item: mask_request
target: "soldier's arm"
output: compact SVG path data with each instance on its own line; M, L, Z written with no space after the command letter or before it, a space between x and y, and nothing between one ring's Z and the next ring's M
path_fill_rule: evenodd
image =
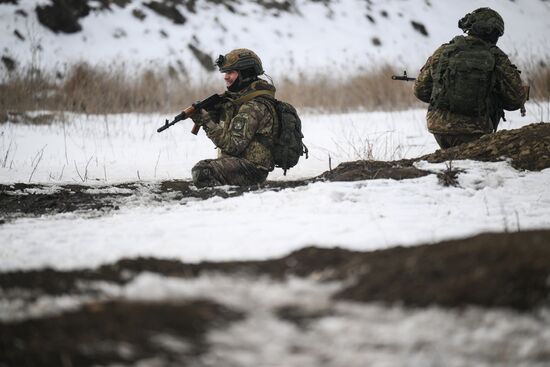
M432 69L436 66L444 46L440 46L428 59L425 64L422 68L418 76L415 81L413 89L415 96L422 101L428 103L430 102L431 95L433 82L432 75Z
M262 119L266 117L268 112L266 107L255 101L250 101L241 106L238 112L229 123L228 129L226 130L218 124L208 123L205 127L206 134L212 140L216 146L220 148L226 153L232 155L238 155L248 146L256 133L262 121Z
M510 111L519 109L524 104L527 97L525 89L523 88L519 70L517 68L502 51L498 50L496 53L496 67L495 74L496 80L495 93L501 102L504 109Z

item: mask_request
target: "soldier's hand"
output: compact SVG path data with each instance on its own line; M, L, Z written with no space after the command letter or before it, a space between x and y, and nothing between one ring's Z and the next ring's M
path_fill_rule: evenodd
M221 115L221 104L218 104L216 105L206 109L211 121L217 124L219 123Z
M203 126L207 124L207 123L211 121L209 114L206 111L202 110L195 113L191 116L192 121L197 125L199 126Z

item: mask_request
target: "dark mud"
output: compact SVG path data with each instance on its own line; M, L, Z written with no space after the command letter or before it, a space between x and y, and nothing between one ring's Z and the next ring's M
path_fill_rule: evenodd
M187 264L176 260L148 258L125 259L93 269L61 271L51 269L0 273L0 293L5 301L26 302L42 295L74 295L90 292L93 282L100 281L116 284L124 284L146 272L172 277L193 278L206 274L256 279L261 276L280 281L293 277L305 277L319 283L336 280L342 281L343 287L331 296L335 300L371 302L417 308L435 305L457 309L472 305L487 308L505 308L523 312L530 312L550 305L550 230L513 233L483 234L471 238L413 247L399 247L371 252L359 252L340 249L305 248L276 260ZM103 301L91 301L78 309L44 317L0 322L0 366L87 366L112 364L125 365L146 361L152 365L187 365L181 361L197 361L209 351L208 332L247 318L247 314L212 301L206 293L201 299L177 301L167 299L149 302L99 298ZM311 309L289 304L273 309L273 313L280 319L305 330L313 323L337 313L331 306ZM100 297L102 292L98 287L94 292Z
M342 163L332 170L324 173L320 177L329 181L353 181L379 179L391 179L398 180L421 177L430 174L431 172L419 169L413 166L414 160L402 160L389 162L377 161L358 161Z
M504 307L522 311L529 310L550 304L550 230L511 233L483 234L470 238L412 247L399 247L371 252L357 252L337 248L327 249L312 247L305 248L280 259L263 261L213 262L188 264L172 259L138 258L126 259L94 269L63 271L49 269L0 273L0 286L2 290L25 289L36 293L54 295L87 292L87 288L81 285L91 281L105 281L123 285L143 272L157 273L164 276L190 278L209 273L256 277L262 275L281 280L289 276L312 277L319 281L345 280L349 285L337 294L334 298L366 302L398 303L418 307L437 305L448 307L460 307L468 305L487 307Z
M160 365L169 365L170 360L184 361L189 358L196 358L207 351L208 347L204 340L204 336L209 329L223 327L232 322L243 318L243 314L206 300L201 300L183 303L110 301L101 303L91 303L78 310L67 312L62 315L13 323L2 323L0 329L0 366L89 366L119 363L125 365L145 359L161 358Z
M13 184L0 184L0 219L4 221L23 216L35 216L79 211L81 212L118 210L121 205L130 205L141 201L145 197L149 204L161 203L169 201L177 202L185 198L206 199L214 197L228 198L242 195L249 192L257 192L265 190L278 191L283 189L306 185L311 180L289 181L268 181L259 185L238 187L217 187L197 189L190 181L180 180L171 180L157 183L134 182L111 185L62 185L28 184L21 183Z

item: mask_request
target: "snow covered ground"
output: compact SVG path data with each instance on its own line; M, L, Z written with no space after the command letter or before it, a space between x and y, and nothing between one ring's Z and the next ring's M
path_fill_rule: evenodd
M402 245L411 245L467 236L488 231L511 231L550 227L550 169L540 172L516 171L507 162L487 163L457 160L452 165L465 170L459 176L460 187L442 187L434 175L401 181L379 180L352 182L317 183L278 192L259 191L228 199L214 198L202 201L184 199L180 202L157 202L146 197L121 206L120 210L103 213L73 213L20 219L0 225L0 270L41 268L47 266L59 268L90 267L125 257L144 255L178 258L187 261L241 259L259 259L280 256L307 245L334 246L366 250ZM142 180L153 184L165 179L190 178L190 169L198 160L216 155L211 142L202 135L195 137L188 132L190 124L183 122L160 134L155 133L162 116L115 115L98 117L66 114L64 121L48 125L31 125L8 123L0 126L0 155L6 163L0 170L0 183L31 182L50 183L52 191L59 183L82 183L90 185ZM334 168L338 162L370 157L386 161L434 152L436 145L424 126L424 110L327 115L307 114L303 116L306 139L312 157L302 161L284 177L280 169L269 176L271 180L311 177L327 170L329 154ZM501 128L516 128L532 120L511 112ZM444 169L446 165L421 162L418 167L436 172ZM537 115L541 106L527 105L530 116Z

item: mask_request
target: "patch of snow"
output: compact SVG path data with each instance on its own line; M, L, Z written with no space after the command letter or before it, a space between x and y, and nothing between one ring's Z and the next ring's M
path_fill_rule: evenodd
M107 188L100 188L88 189L84 191L85 193L90 194L133 194L134 192L133 190L124 188L113 187L109 187Z

